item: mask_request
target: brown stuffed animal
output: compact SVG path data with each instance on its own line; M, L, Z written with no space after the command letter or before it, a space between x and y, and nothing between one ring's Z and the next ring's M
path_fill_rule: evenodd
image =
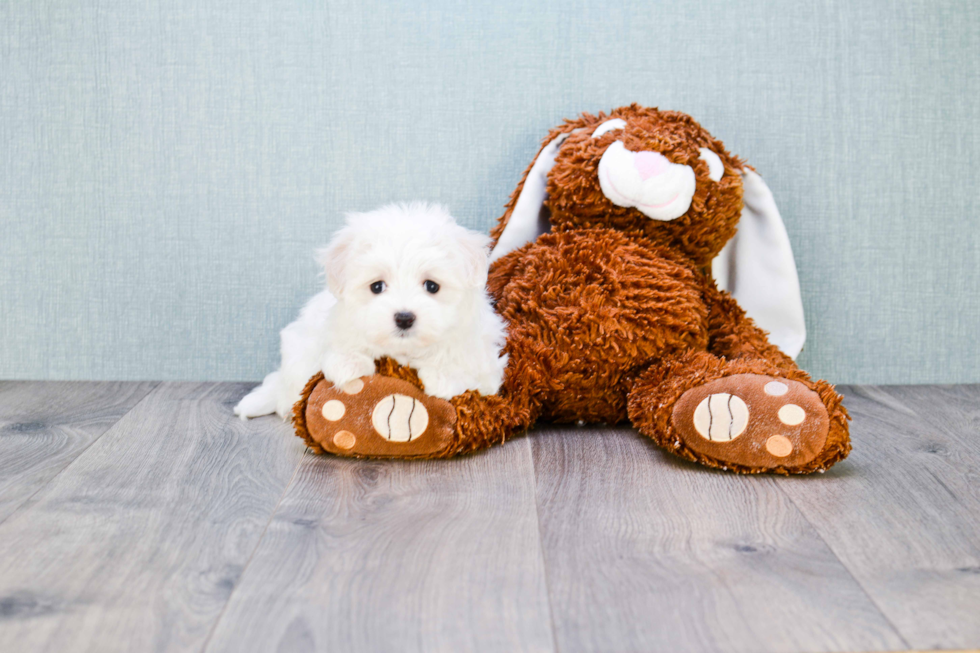
M691 461L743 473L806 473L825 470L850 452L846 411L832 385L810 379L709 275L709 266L753 306L754 313L789 354L802 347L802 308L789 244L771 197L758 175L687 115L633 105L595 116L586 114L551 131L491 233L495 240L488 286L508 324L508 367L501 392L489 397L470 391L447 402L425 395L416 374L387 359L377 361L377 374L336 389L320 376L312 378L294 412L297 432L316 451L341 455L413 458L454 456L502 443L539 421L619 423L627 420L665 449ZM757 244L733 241L737 229L755 233Z

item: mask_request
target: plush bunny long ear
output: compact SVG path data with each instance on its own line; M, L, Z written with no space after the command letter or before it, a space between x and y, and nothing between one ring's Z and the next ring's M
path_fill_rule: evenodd
M736 234L712 262L712 274L719 288L730 293L759 327L769 332L771 342L794 359L802 349L806 337L804 315L798 277L790 241L771 192L761 177L752 170L746 169L743 174L743 209Z
M569 134L563 132L543 148L526 176L521 192L515 204L508 222L490 255L489 262L492 263L501 257L535 240L542 234L550 231L550 223L543 207L547 194L546 190L548 173L554 165L558 150L561 144Z

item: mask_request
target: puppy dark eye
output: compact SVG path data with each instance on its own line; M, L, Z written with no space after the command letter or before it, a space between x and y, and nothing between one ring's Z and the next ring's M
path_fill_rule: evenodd
M385 290L386 286L385 281L376 281L370 285L370 289L372 293L377 294L381 294Z
M424 285L426 291L432 294L436 294L440 288L439 284L435 282L430 280L425 280Z

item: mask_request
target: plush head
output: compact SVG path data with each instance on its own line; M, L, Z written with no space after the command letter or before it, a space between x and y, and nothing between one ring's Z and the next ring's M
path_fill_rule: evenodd
M522 179L491 235L497 240L490 261L495 261L551 230L605 228L630 232L685 256L700 269L711 265L719 287L730 292L784 352L794 357L802 347L805 331L798 279L788 236L768 188L759 176L687 114L632 105L596 115L585 114L552 130Z
M724 146L687 114L632 105L596 115L585 114L551 131L535 164L544 156L550 160L544 205L552 229L602 227L641 233L656 243L667 245L681 252L701 266L711 261L735 233L742 207L742 161L725 150ZM530 167L502 221L505 226L531 172ZM555 149L553 160L546 151L551 146ZM504 231L498 226L497 237Z
M489 237L460 227L443 207L423 204L387 205L373 212L348 214L346 226L339 230L329 245L317 253L326 273L327 286L336 299L336 325L350 339L367 345L370 350L393 356L410 353L439 342L468 320L485 296Z

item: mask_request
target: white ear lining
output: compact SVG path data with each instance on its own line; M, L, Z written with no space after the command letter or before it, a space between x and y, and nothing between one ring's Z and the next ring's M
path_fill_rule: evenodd
M542 215L543 204L546 198L547 174L554 165L559 147L569 134L561 134L543 148L528 173L521 191L507 224L490 255L489 262L492 263L499 258L537 239L542 234L550 231L550 225L546 215Z
M802 350L806 335L804 313L797 271L788 235L771 192L761 177L751 169L743 172L743 209L736 234L726 245L712 263L712 274L719 288L730 293L759 327L769 332L770 341L794 359Z
M604 122L592 133L591 138L595 139L610 131L621 129L625 128L627 124L625 120L621 119L612 119Z
M724 165L719 156L714 152L707 148L700 148L699 152L700 152L699 158L705 160L709 167L709 179L716 182L720 181L724 173Z

